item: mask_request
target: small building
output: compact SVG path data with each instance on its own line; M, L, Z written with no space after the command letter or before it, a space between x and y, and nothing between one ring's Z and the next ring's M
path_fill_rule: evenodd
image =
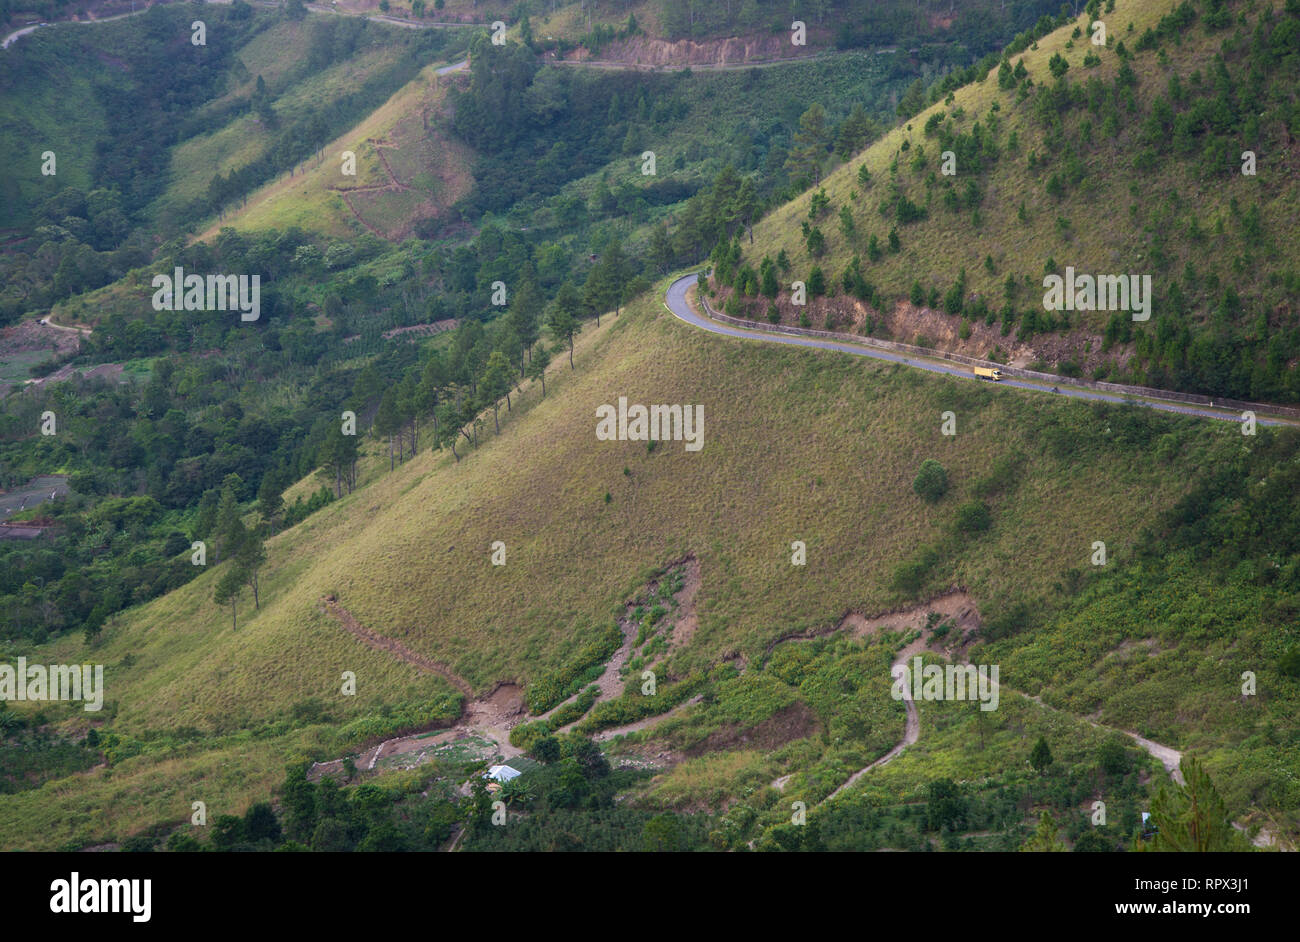
M489 768L486 777L500 783L506 783L520 776L522 773L508 765L496 765Z

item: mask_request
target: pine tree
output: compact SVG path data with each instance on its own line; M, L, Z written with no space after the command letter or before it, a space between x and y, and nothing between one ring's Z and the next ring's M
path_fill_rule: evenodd
M278 471L270 470L263 475L258 492L258 510L272 536L275 532L275 520L284 509L283 490Z
M245 585L252 591L256 609L260 609L260 571L266 561L267 557L264 543L256 533L246 531L243 539L237 548L232 565Z
M390 388L382 397L372 425L372 431L377 437L387 437L390 462L390 472L394 468L393 436L399 430L400 424L394 393Z
M243 536L244 528L240 513L236 492L238 477L232 474L227 476L223 484L217 510L213 531L215 555L218 562L232 554Z
M896 110L899 117L906 119L911 117L926 107L925 87L922 79L918 78L908 87Z
M499 351L495 351L490 355L486 370L479 384L485 398L491 402L494 413L494 424L499 435L499 400L506 396L510 387L511 375L511 367L504 354Z
M751 177L746 177L742 182L736 196L736 209L738 220L745 227L751 246L753 243L753 225L761 211L761 204L755 184Z
M1179 763L1186 783L1171 790L1163 784L1152 801L1150 822L1156 833L1148 849L1159 852L1207 852L1245 850L1244 842L1232 828L1225 803L1199 761L1192 757L1186 757ZM1139 844L1139 849L1146 849L1146 845Z
M548 312L547 319L547 327L557 341L568 344L571 369L573 369L573 346L574 338L581 328L576 318L575 313L580 303L576 288L569 282L565 282L561 287Z
M1030 755L1030 762L1033 768L1041 775L1053 763L1053 757L1048 744L1044 736L1040 736L1033 748Z
M231 603L232 617L232 630L237 630L237 599L244 586L244 581L239 570L232 566L226 569L218 581L214 593L214 601L218 606Z
M521 282L514 292L510 305L508 320L518 342L519 356L519 372L522 377L525 368L524 355L538 339L539 322L544 303L541 293L530 273Z
M595 319L596 325L599 328L601 315L606 308L607 299L610 293L606 268L598 263L590 272L583 287L580 304L582 313Z
M1039 822L1034 835L1020 848L1022 852L1063 852L1065 848L1063 843L1057 837L1058 827L1052 815L1048 811L1043 811L1040 816Z
M546 394L545 381L546 370L551 360L551 354L543 344L539 344L531 354L527 372L529 378L540 380L542 388L542 395L544 399Z
M998 71L998 82L999 88L1006 90L1014 88L1016 81L1013 71L1008 61L1004 59L1001 64Z
M795 134L785 167L796 178L807 175L812 178L814 184L820 183L822 165L825 158L829 135L827 127L825 109L818 103L814 103L800 116L799 129Z

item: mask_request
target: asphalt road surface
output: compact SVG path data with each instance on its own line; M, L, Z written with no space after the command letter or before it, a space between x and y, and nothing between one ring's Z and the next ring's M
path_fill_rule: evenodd
M976 380L969 367L941 360L902 354L852 343L743 329L716 322L696 313L687 302L687 290L698 280L698 274L690 274L674 281L665 295L665 305L674 316L691 325L710 332L743 339L828 350L893 362L932 372ZM1071 398L1122 404L1135 402L1158 410L1240 423L1240 413L1219 411L1206 407L1160 399L1162 391L1153 389L1145 390L1142 401L1071 385L1063 376L1057 386L1059 392L1053 393L1049 387L1037 382L1008 378L1000 381L1000 385ZM1284 425L1293 423L1260 417L1256 421L1262 425Z

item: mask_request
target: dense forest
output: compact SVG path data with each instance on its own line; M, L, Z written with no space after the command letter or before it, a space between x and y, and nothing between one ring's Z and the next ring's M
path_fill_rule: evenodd
M191 44L186 11L161 5L131 19L115 50L129 64L125 75L97 59L94 35L84 30L41 31L0 56L0 95L14 95L18 83L43 82L70 95L80 82L88 84L93 105L79 125L53 136L33 113L0 116L6 159L26 170L4 178L0 228L18 236L0 259L0 325L62 299L112 283L151 260L154 240L173 240L246 196L255 187L318 152L324 144L378 106L442 50L449 36L441 31L401 31L383 41L395 43L402 53L358 85L314 107L296 107L282 118L275 109L277 97L262 85L246 95L225 94L247 72L234 52L276 22L276 18L239 1L207 10L209 43L200 47ZM171 156L176 147L252 114L271 132L271 141L260 156L210 179L203 194L185 205L158 212L157 201L172 179ZM291 90L298 81L351 58L370 43L376 30L363 19L314 17L308 23L308 39L302 59L276 85ZM65 185L48 197L49 181L36 172L43 147L77 130L94 141L93 160L88 166L63 153L64 175L85 182Z

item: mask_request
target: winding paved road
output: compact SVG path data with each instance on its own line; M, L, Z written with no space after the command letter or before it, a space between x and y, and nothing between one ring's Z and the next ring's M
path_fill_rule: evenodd
M738 328L715 321L699 313L687 301L687 290L698 281L698 273L693 273L679 278L670 285L665 297L665 306L677 318L700 329L731 337L834 351L908 365L922 370L975 380L969 367L942 360L902 354L851 342L843 342ZM1158 410L1240 423L1240 413L1162 399L1161 390L1146 389L1141 400L1070 385L1066 377L1058 381L1059 395L1069 398L1125 404L1135 402ZM1000 385L1050 394L1051 387L1033 381L1009 378L1001 380ZM1286 420L1259 417L1257 423L1263 425L1294 425Z

